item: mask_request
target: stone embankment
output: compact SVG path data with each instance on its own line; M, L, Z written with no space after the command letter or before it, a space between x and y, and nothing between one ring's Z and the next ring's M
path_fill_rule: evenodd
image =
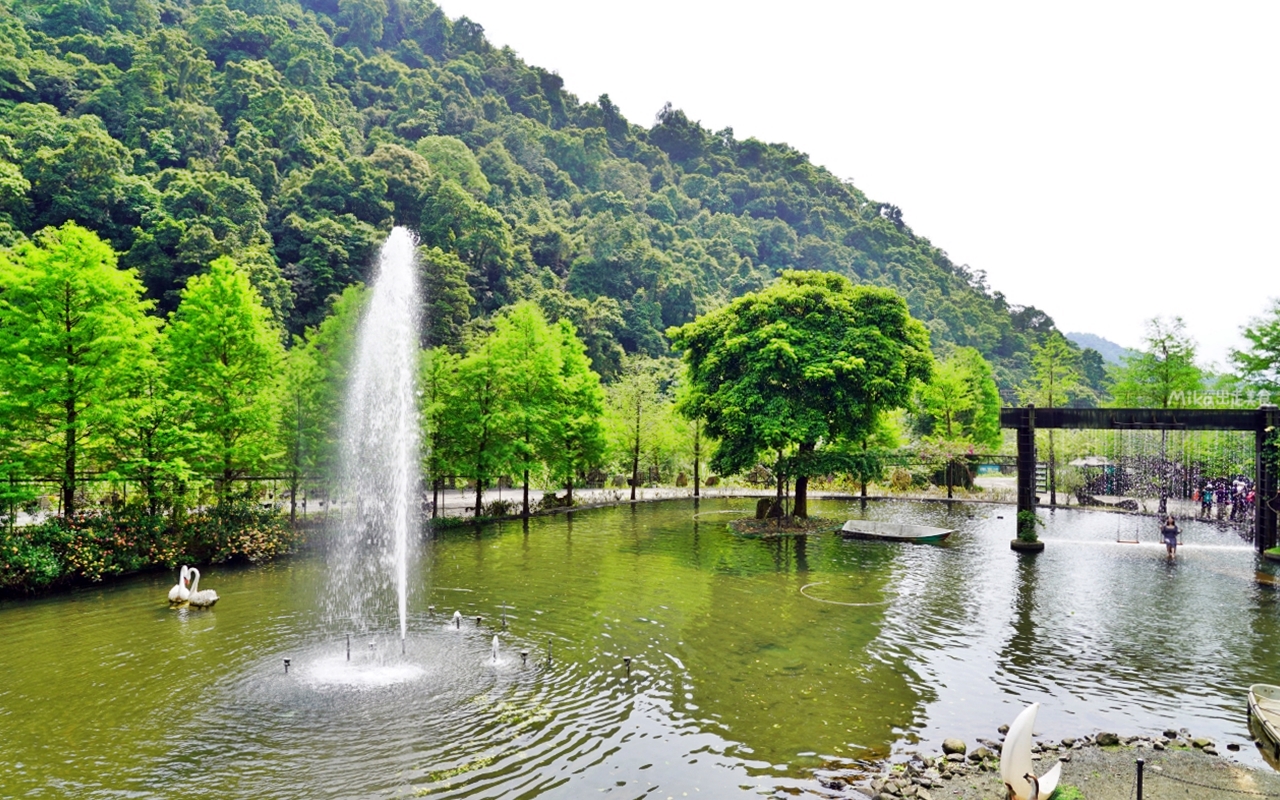
M1047 772L1055 762L1063 762L1057 800L1136 800L1136 761L1144 760L1144 798L1194 798L1198 800L1280 798L1280 774L1269 768L1254 769L1234 761L1233 754L1241 747L1233 742L1221 750L1213 740L1194 736L1185 730L1167 730L1157 736L1122 736L1108 732L1057 741L1037 741L1032 750L1038 773ZM940 754L928 756L912 752L905 763L885 763L878 774L870 779L819 773L819 782L836 797L865 798L872 800L1003 800L1008 795L999 775L999 756L1005 725L996 739L977 738L975 748L958 739L945 739Z

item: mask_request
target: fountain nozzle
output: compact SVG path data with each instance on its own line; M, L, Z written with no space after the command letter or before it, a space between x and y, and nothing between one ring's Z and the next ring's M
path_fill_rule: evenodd
M285 657L283 661L284 670L287 675L291 662L291 658Z
M456 629L460 629L461 617L461 612L456 610L453 618L454 624Z
M522 666L527 666L527 658L530 652L526 649L527 650L521 650Z
M631 664L632 658L629 656L624 656L624 665L625 663L627 677L629 678L631 671Z
M428 612L430 613L434 613L435 611L435 606L433 605L429 605L428 608Z
M349 632L346 636L346 660L350 662L350 649L351 651L350 642L350 636Z
M481 616L476 616L475 618L477 627L480 627L482 622L483 617Z

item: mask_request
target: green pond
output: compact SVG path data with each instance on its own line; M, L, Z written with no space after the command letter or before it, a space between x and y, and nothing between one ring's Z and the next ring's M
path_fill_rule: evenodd
M1034 558L1011 553L1012 507L970 504L820 501L815 513L942 525L958 531L940 546L841 540L836 534L774 539L743 538L727 531L726 522L755 505L751 499L705 499L624 506L438 533L418 568L402 655L396 618L382 632L351 637L321 613L327 571L322 541L301 556L251 568L205 568L200 583L223 597L213 610L169 610L164 598L176 575L145 576L58 597L0 603L0 797L140 798L186 793L219 798L542 797L826 796L817 779L915 750L932 751L946 736L991 737L1028 702L1042 702L1037 732L1054 739L1106 729L1133 735L1176 727L1243 747L1231 756L1262 766L1247 736L1244 692L1252 682L1280 683L1280 607L1267 570L1237 531L1188 520L1177 561L1167 562L1153 520L1074 511L1042 512L1047 550Z

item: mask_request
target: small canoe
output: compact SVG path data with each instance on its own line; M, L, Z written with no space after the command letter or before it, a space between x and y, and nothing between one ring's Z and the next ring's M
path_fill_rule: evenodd
M1255 684L1250 687L1248 695L1248 708L1250 720L1250 728L1264 750L1274 755L1280 755L1280 686L1265 684Z
M955 531L951 529L911 524L861 520L848 520L841 529L841 535L847 539L870 539L924 543L940 543Z

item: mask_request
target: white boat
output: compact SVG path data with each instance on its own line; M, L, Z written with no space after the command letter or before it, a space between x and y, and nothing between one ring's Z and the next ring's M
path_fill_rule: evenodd
M1273 756L1280 757L1280 686L1265 684L1254 684L1249 688L1248 699L1248 708L1251 730L1264 750Z
M944 541L955 530L936 527L900 523L860 520L848 520L841 529L841 535L847 539L873 539L925 543L936 543Z

